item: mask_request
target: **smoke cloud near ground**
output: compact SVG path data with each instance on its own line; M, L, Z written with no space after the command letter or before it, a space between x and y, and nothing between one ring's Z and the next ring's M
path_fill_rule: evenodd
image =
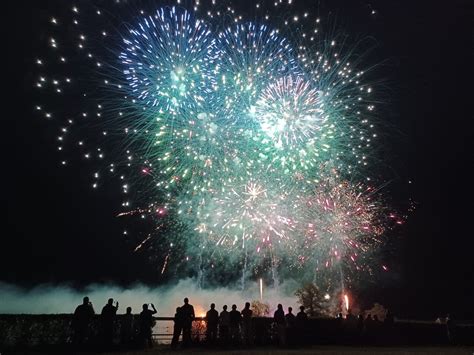
M132 313L140 313L143 303L153 303L156 307L158 312L157 316L173 316L177 307L182 305L184 297L188 297L195 310L197 316L203 316L208 309L211 303L215 303L218 310L225 304L230 308L232 304L236 304L239 310L244 307L245 302L260 299L259 282L249 283L245 290L226 288L201 289L194 279L184 279L172 285L153 287L138 284L125 288L110 284L92 284L81 290L75 289L67 285L54 285L44 284L31 288L26 289L10 284L0 282L0 314L46 314L73 313L76 306L82 303L83 296L88 296L93 304L95 311L99 313L110 297L119 302L119 314L124 313L127 306L132 306ZM272 313L276 308L277 304L281 303L285 309L290 305L295 311L298 305L294 295L295 283L291 281L286 281L275 288L269 288L263 287L263 302L268 303Z

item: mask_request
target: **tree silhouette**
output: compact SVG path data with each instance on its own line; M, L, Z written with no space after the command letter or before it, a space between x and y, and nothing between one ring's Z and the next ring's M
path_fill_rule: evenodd
M324 296L317 286L313 283L308 283L299 288L295 293L298 299L298 303L304 306L305 310L309 317L323 317L327 316L327 311L325 306L326 300L325 302Z

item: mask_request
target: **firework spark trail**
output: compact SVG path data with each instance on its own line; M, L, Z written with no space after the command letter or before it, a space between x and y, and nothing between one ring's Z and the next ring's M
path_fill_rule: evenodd
M161 274L163 275L165 271L168 264L169 259L170 255L170 253L169 251L166 255L163 265L163 266L161 270Z
M135 252L142 248L152 237L152 236L150 233L142 242L135 247L134 252Z

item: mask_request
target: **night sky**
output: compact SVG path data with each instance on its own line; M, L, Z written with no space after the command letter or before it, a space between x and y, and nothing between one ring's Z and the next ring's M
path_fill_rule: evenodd
M469 20L472 11L467 0L437 3L429 1L321 1L321 16L328 12L336 13L342 25L374 37L378 45L372 56L382 63L376 74L385 80L387 101L382 110L384 117L379 118L394 128L387 140L387 167L399 177L388 189L389 195L413 197L418 206L401 229L386 256L396 265L388 280L363 293L368 302L376 301L393 308L397 315L420 317L432 317L454 310L466 317L474 317L469 308L474 295L474 241L472 229L473 179L471 172L473 166L472 67L472 24ZM110 281L123 285L139 281L153 285L157 282L156 271L141 255L132 253L133 246L124 239L115 214L120 197L112 187L94 191L90 187L90 175L80 163L61 167L54 140L57 134L57 125L35 115L34 61L37 56L39 36L48 17L48 1L38 2L15 1L13 5L3 5L4 21L3 65L2 156L2 231L0 241L0 281L29 287L42 283L62 284L66 282L78 287L94 282ZM369 17L372 8L377 10L377 16Z

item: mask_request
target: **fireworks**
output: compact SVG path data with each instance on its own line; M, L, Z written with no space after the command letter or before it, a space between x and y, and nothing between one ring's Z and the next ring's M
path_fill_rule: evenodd
M156 107L158 112L179 112L179 109L192 109L201 105L205 100L205 96L212 92L215 82L213 72L216 68L217 46L209 28L204 22L194 18L190 12L173 7L159 9L155 15L144 17L135 27L130 29L130 38L123 38L125 48L119 57L123 68L123 73L129 84L133 96L148 106Z
M321 149L325 149L327 132L331 130L324 113L322 100L319 93L300 77L294 78L290 76L282 78L271 84L261 92L261 95L254 108L255 116L259 123L262 132L261 143L266 155L272 156L271 163L279 165L284 169L290 167L291 171L297 171L306 170L318 163L318 157Z
M205 233L206 238L212 238L216 247L223 246L226 252L235 253L235 249L248 249L251 254L260 252L265 248L270 248L274 245L289 238L288 234L294 229L294 224L288 212L289 206L287 205L289 193L284 186L268 187L257 181L250 180L242 185L235 183L224 185L221 191L213 194L211 199L202 204L201 210L196 214L199 221L197 230L201 233Z
M35 85L44 92L44 102L36 108L47 117L63 117L58 150L69 154L68 142L79 148L83 158L96 160L93 182L94 189L106 173L119 178L125 198L117 215L123 218L139 217L154 222L152 230L135 236L134 251L152 250L161 275L185 265L201 277L219 277L226 282L235 281L235 275L260 280L270 269L274 278L298 268L302 277L333 271L346 274L374 268L371 256L382 239L390 219L379 195L368 184L367 166L373 153L374 125L369 122L374 110L372 88L363 82L364 71L351 64L353 51L338 45L337 39L314 39L319 29L298 27L303 36L295 36L291 30L265 18L248 21L239 16L221 21L216 20L222 9L215 5L206 13L180 7L160 7L126 16L126 25L114 23L114 16L105 21L105 11L97 10L94 15L102 18L100 31L89 13L76 8L68 19L51 21L52 26L71 22L73 28L49 40L50 54L36 61L41 75ZM51 98L51 86L55 93L79 102L69 111ZM45 70L45 63L60 63L62 71L71 76L59 79L52 64ZM123 5L113 5L107 12L112 13ZM224 12L234 14L230 6Z
M235 120L242 124L247 124L245 118L249 115L251 108L255 103L255 99L261 92L265 84L284 74L297 71L297 66L293 49L287 39L280 36L277 31L264 24L246 23L230 27L219 34L219 40L222 58L221 62L222 72L220 79L220 84L223 95L222 102L230 119Z
M319 132L324 124L324 112L316 89L310 88L308 84L301 78L284 77L280 79L274 84L262 91L261 97L257 102L255 110L255 115L260 122L261 128L274 144L276 148L292 150L294 146L298 146L300 142L308 143L306 142L320 136Z

